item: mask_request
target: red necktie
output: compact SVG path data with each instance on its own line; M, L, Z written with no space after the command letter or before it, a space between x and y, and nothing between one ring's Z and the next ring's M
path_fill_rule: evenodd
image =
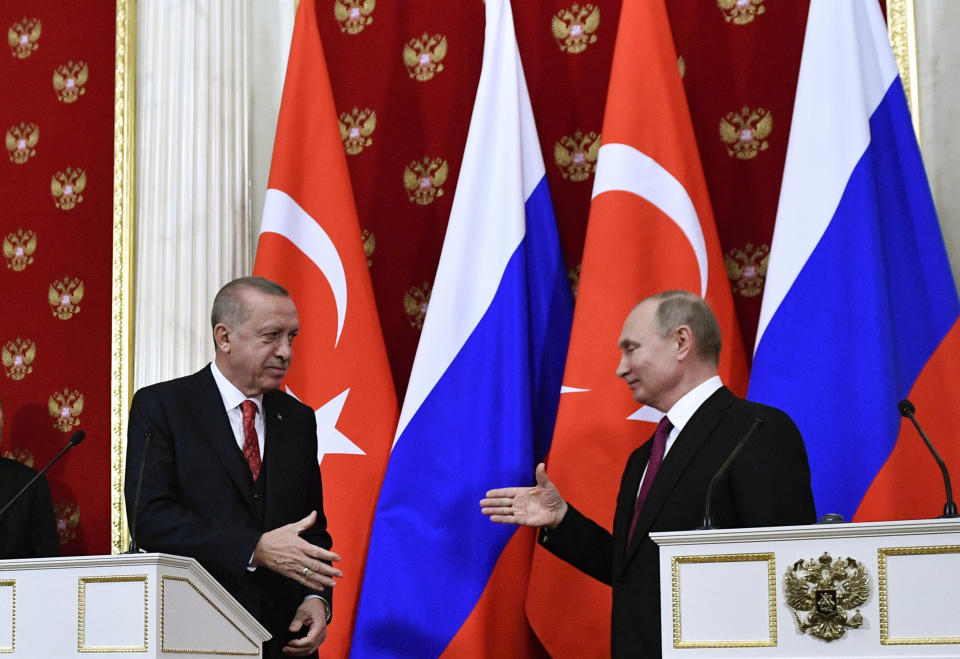
M261 457L258 438L254 421L258 407L254 401L246 400L241 403L241 408L243 423L244 438L243 453L248 463L252 473L255 482L258 478L261 467Z
M663 459L667 439L673 427L667 416L663 416L659 423L654 436L652 448L646 471L641 485L628 535L627 546L629 546L636 527L640 512L659 469Z

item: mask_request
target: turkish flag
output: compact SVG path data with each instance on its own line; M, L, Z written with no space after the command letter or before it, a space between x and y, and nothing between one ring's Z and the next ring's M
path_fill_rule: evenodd
M375 505L392 444L398 414L397 401L376 308L336 112L317 23L315 1L299 3L285 81L254 273L286 286L297 306L301 329L294 346L294 360L284 383L287 391L317 411L319 456L323 478L325 514L344 576L335 589L336 618L321 649L321 656L347 657Z
M627 386L614 374L620 356L617 344L624 319L639 300L667 289L686 289L705 297L717 316L724 337L719 372L725 384L741 396L746 390L748 367L678 65L664 0L624 0L615 48L598 161L561 400L547 470L566 500L604 527L611 529L619 483L628 455L651 436L658 413L637 406ZM537 546L526 603L528 620L553 658L609 657L611 590Z

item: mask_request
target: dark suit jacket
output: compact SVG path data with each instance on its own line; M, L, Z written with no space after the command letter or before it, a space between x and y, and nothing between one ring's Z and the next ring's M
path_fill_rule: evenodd
M49 487L45 478L41 477L6 511L0 521L0 559L49 557L59 555L60 545ZM16 461L0 457L0 509L4 506L36 475L36 471Z
M542 529L539 538L544 547L588 574L613 586L611 638L613 657L659 657L661 653L659 568L659 549L649 536L649 532L689 530L702 526L706 493L709 482L759 414L766 421L761 429L751 438L714 490L712 509L715 527L724 528L804 524L816 522L807 456L802 438L793 421L780 410L737 398L723 387L706 400L688 422L665 457L642 510L630 547L625 544L643 471L650 456L652 442L648 441L631 454L623 474L614 520L613 535L571 507L556 529Z
M314 411L282 391L264 393L265 446L260 478L266 480L262 498L255 487L250 470L233 434L209 365L196 374L138 390L131 404L125 479L127 515L141 549L194 557L275 637L268 650L283 647L289 635L286 630L305 594L314 593L296 582L261 567L251 572L247 567L261 533L299 520L314 510L318 511L317 524L300 535L311 543L329 549L332 543L323 512L321 479L317 461L316 425ZM151 438L145 456L146 463L138 515L134 526L133 510L138 473L147 433ZM325 590L321 595L331 605L331 593Z

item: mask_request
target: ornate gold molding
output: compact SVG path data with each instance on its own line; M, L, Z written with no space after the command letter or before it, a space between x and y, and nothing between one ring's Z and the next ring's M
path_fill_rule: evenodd
M672 559L672 603L673 647L678 649L687 648L728 648L777 647L777 614L775 553L730 554L695 556L677 556ZM768 574L768 618L769 636L768 640L746 641L725 640L711 641L682 641L680 613L680 581L679 566L683 564L704 563L725 563L727 562L766 562Z
M225 656L261 656L261 644L249 636L202 591L188 578L164 574L161 578L160 591L159 620L160 634L160 648L162 653L179 654L199 654ZM221 616L245 639L255 648L250 651L232 651L226 650L204 649L173 648L168 646L165 633L166 589L166 581L175 581L185 583L191 587L201 598Z
M920 140L919 89L917 78L917 46L915 12L915 0L886 0L888 30L893 50L909 105L914 129L919 143Z
M960 644L960 636L926 637L898 637L890 638L889 633L889 600L887 574L887 556L917 556L943 554L960 554L960 545L944 545L942 546L925 546L882 548L878 548L878 581L880 621L880 640L882 645L925 645Z
M77 608L78 614L77 643L77 651L81 653L144 652L148 651L149 625L149 603L148 580L147 575L120 575L116 576L79 577L78 582L78 597ZM91 583L124 583L127 582L143 582L143 642L141 646L86 646L86 584Z
M12 597L11 608L11 643L9 647L4 646L0 646L0 654L10 654L15 653L16 647L16 580L0 580L0 588L10 588Z
M111 346L111 548L114 553L122 552L127 543L128 533L123 501L123 482L127 412L131 395L133 340L133 258L135 146L135 84L136 0L117 0L116 9L113 222Z

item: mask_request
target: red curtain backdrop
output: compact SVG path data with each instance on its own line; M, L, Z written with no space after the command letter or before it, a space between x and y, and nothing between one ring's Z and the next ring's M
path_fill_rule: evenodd
M0 350L2 357L0 392L5 416L1 452L40 469L64 446L68 437L79 428L85 430L88 438L47 472L60 529L63 554L109 553L110 537L110 416L113 133L115 3L102 1L77 5L68 10L57 0L7 0L0 5L0 26L7 37L0 56L0 131L5 137L5 148L0 157L0 240L3 244L3 262L0 266Z

